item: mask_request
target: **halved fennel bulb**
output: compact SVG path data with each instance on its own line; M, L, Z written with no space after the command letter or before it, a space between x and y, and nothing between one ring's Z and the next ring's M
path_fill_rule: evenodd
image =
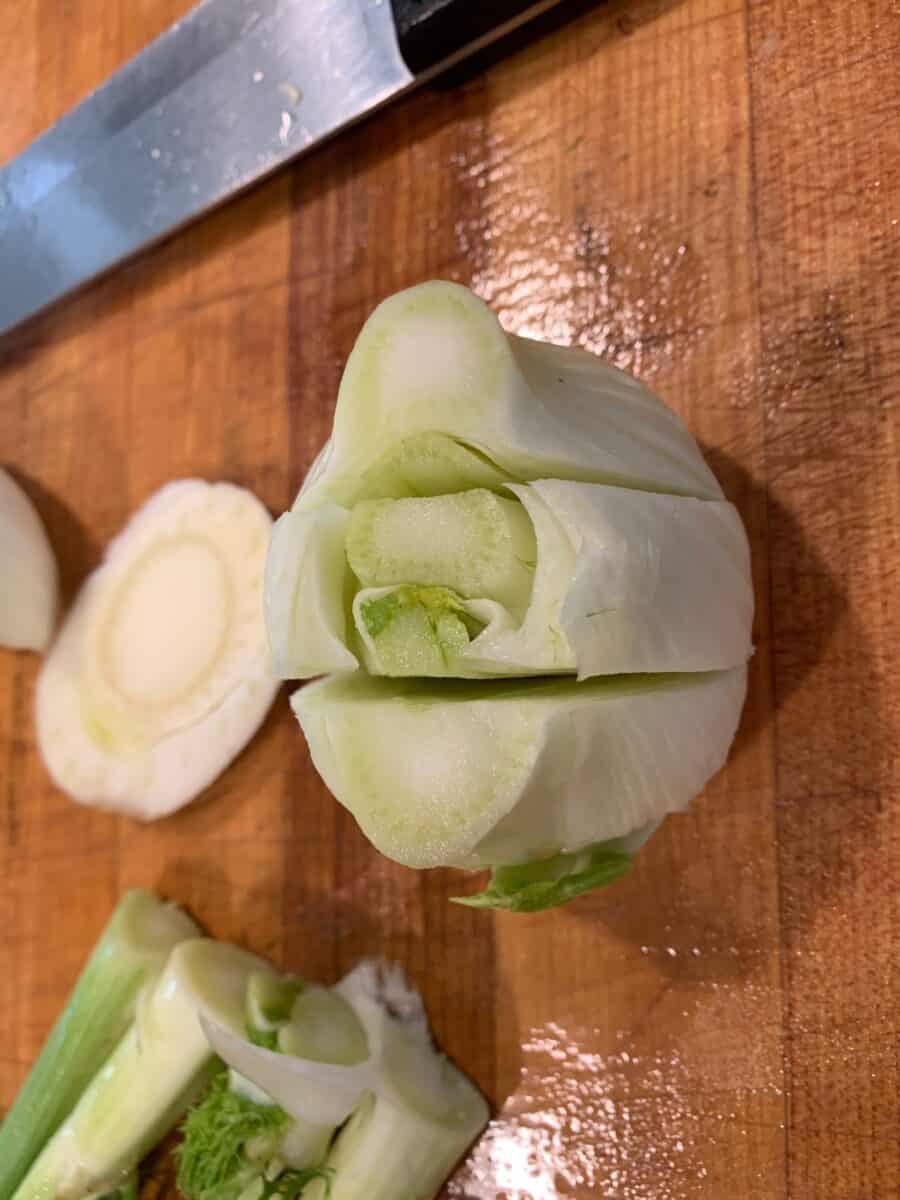
M8 472L0 468L0 561L3 565L0 587L0 644L16 649L44 650L51 639L59 602L57 564L44 527L29 498Z
M584 681L537 679L512 683L385 681L359 675L326 679L298 691L291 699L317 769L333 793L352 813L373 844L386 856L412 867L454 866L476 868L541 859L622 837L671 812L682 810L723 764L741 713L747 683L744 666L717 673L616 676Z
M332 677L299 692L292 700L320 774L382 852L412 866L494 867L494 880L476 902L521 910L548 907L623 873L635 848L669 812L683 808L725 760L742 706L752 642L753 596L746 532L683 423L641 384L585 352L532 342L507 334L487 307L464 288L438 281L385 300L369 319L354 346L340 388L331 438L313 465L291 512L279 520L266 568L269 635L284 675Z
M40 674L37 696L38 745L54 781L77 800L147 819L162 816L182 806L213 781L252 737L273 701L278 686L267 647L263 609L264 560L272 522L264 507L248 491L230 484L187 480L168 485L149 500L108 548L103 564L85 583Z

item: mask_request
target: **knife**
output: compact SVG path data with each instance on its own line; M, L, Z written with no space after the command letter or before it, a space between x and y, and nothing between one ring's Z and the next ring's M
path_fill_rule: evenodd
M555 0L204 0L0 171L0 335L48 305L219 204L297 156L560 2Z

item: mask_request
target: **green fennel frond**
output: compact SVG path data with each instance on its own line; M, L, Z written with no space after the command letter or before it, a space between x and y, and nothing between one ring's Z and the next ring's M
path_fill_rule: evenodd
M182 1126L183 1140L175 1152L178 1188L188 1200L234 1200L259 1171L246 1157L244 1150L248 1141L269 1135L275 1140L284 1130L291 1120L282 1109L274 1105L259 1105L229 1090L228 1070L224 1068L215 1075L205 1097L189 1111Z

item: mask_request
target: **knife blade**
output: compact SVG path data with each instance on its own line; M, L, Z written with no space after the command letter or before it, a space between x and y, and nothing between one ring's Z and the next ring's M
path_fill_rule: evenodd
M0 171L0 334L236 194L284 164L556 4L554 0L204 0Z

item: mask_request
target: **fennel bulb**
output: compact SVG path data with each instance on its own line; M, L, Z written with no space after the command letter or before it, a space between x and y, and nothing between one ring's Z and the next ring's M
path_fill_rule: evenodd
M380 851L408 865L496 869L493 882L476 902L510 908L547 907L620 875L638 835L688 804L725 760L743 705L754 601L744 527L681 420L638 382L583 351L539 344L507 334L483 302L457 285L435 281L385 300L367 321L347 362L330 438L311 469L291 512L276 521L266 567L267 626L277 668L287 678L329 677L298 692L292 702L320 774Z

